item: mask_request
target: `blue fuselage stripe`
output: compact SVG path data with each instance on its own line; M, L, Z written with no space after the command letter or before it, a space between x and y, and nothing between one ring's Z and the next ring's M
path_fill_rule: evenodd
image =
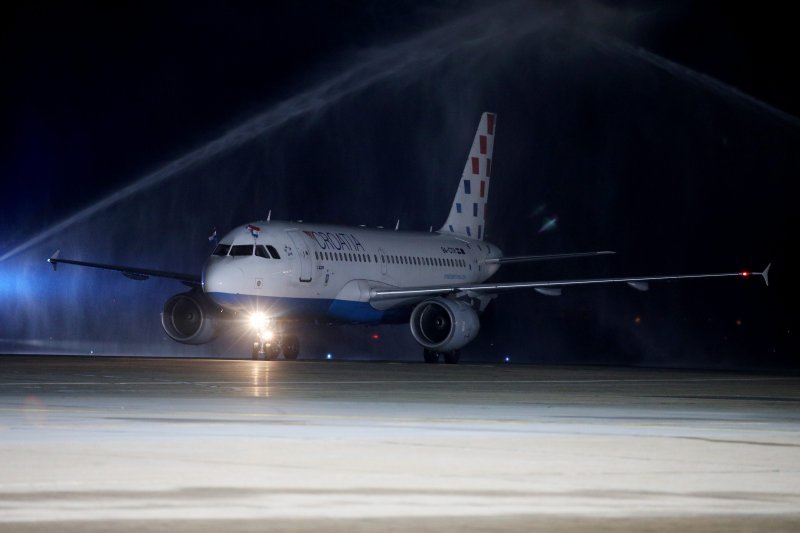
M226 308L238 310L249 309L258 309L266 312L272 316L282 318L296 318L323 319L338 322L376 324L381 323L395 323L407 321L410 315L411 307L386 310L378 310L374 308L367 302L333 299L275 297L213 292L208 294L215 302Z

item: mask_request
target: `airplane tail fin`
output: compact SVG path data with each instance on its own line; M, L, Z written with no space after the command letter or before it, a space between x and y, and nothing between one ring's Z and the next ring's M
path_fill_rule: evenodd
M485 230L486 210L491 172L493 147L496 124L496 114L484 112L481 117L461 179L451 207L450 214L439 232L450 233L480 240L484 238Z

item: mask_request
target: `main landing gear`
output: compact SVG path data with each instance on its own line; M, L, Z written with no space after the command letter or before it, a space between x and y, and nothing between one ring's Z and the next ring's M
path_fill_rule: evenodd
M456 350L444 352L437 352L425 348L423 353L425 362L429 364L435 364L439 362L440 358L442 358L446 364L457 364L460 359L460 350Z
M258 360L262 358L266 360L276 360L282 351L285 360L296 360L299 354L299 339L294 335L284 335L280 338L275 337L266 340L258 339L253 343L252 354L252 360Z

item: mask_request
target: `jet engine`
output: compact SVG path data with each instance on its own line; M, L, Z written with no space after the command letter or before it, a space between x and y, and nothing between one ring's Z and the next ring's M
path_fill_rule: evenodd
M178 342L185 344L197 345L209 342L215 338L221 329L221 308L214 303L203 293L197 290L194 290L175 295L168 299L164 305L161 316L162 326L169 337Z
M423 301L415 307L411 315L410 324L412 334L417 342L427 349L437 352L448 352L456 350L464 346L473 340L479 331L480 324L477 312L467 303L455 300L438 297Z

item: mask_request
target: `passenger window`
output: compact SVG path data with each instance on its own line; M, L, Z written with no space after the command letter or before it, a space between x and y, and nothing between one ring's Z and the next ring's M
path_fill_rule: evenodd
M230 254L232 256L253 256L254 245L235 245L231 247Z
M255 255L263 258L270 259L269 253L264 245L257 245L255 249Z
M274 246L270 245L266 245L266 247L273 259L281 259L280 256Z
M230 245L224 244L219 244L215 249L213 252L213 255L221 256L225 256L229 254L228 253L230 249Z

